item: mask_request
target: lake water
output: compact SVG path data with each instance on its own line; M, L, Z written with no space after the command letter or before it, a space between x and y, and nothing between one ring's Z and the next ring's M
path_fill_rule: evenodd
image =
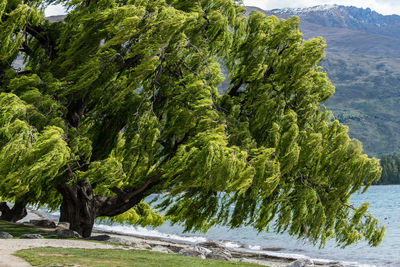
M182 227L178 226L172 226L166 223L160 227L154 229L115 224L114 225L96 224L96 229L148 237L156 237L169 240L180 241L194 243L202 242L208 239L223 241L228 247L248 250L265 251L272 251L276 253L304 255L313 258L337 260L344 261L350 266L355 266L357 262L362 265L391 266L400 266L400 185L390 186L373 186L364 194L354 194L351 201L355 205L365 202L370 202L370 210L387 228L385 237L381 244L377 247L370 247L365 243L360 243L347 247L344 249L337 248L334 242L327 242L327 244L323 249L319 249L302 240L298 240L286 234L264 233L257 234L257 231L249 227L244 227L237 229L230 229L226 227L214 227L205 234L191 233L182 234ZM51 215L57 217L57 212Z

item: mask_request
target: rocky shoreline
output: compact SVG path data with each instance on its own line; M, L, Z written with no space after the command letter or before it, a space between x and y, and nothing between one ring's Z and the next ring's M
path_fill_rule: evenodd
M210 259L252 263L265 266L278 267L299 267L324 266L341 267L346 265L342 262L326 260L312 259L302 255L283 254L272 251L248 251L239 248L235 249L226 247L222 242L214 241L209 241L192 244L159 239L155 238L143 237L94 230L93 235L85 240L94 240L107 242L118 245L122 245L131 249L156 251L166 253L177 254L205 259ZM68 225L62 224L56 225L55 223L34 210L29 210L28 216L19 222L27 224L46 232L51 232L58 235L61 238L81 238L78 234L67 229Z

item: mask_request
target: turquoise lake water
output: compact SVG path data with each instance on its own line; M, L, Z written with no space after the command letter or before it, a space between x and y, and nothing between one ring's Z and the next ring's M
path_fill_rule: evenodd
M262 251L273 251L277 253L306 255L312 258L338 260L347 262L349 266L357 266L356 262L362 265L391 266L400 266L400 185L390 186L373 186L364 194L354 194L351 201L356 206L364 202L370 202L370 210L387 228L385 237L381 244L377 247L370 247L364 242L341 249L336 247L334 242L327 242L327 244L322 250L315 247L303 240L298 240L286 234L264 233L257 234L255 230L249 227L245 227L231 230L225 227L215 227L209 230L206 234L190 233L182 234L182 227L178 226L172 226L167 223L155 229L129 226L116 224L112 225L100 224L96 224L95 228L102 230L149 237L156 237L164 239L193 243L201 242L208 239L223 241L227 246L232 248ZM57 213L51 215L57 216Z

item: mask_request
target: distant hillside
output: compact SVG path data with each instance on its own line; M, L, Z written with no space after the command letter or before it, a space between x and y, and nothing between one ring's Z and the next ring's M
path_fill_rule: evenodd
M46 17L47 20L51 22L55 22L63 20L66 16L67 15L55 15L57 16L52 16Z
M336 118L350 127L350 132L352 136L362 141L365 149L368 153L374 155L398 153L400 150L400 57L378 57L333 53L328 53L326 59L322 64L336 88L336 92L333 97L325 103L328 109L332 110Z
M305 39L322 35L328 44L326 58L322 64L336 88L336 94L325 103L328 109L332 110L336 118L345 124L350 126L350 134L363 142L365 151L370 154L376 156L383 154L396 153L400 152L400 16L395 15L385 16L373 11L354 7L330 6L325 5L302 9L278 9L267 11L254 7L248 7L248 12L255 10L263 12L267 15L274 15L281 18L287 18L294 15L300 17L300 27Z

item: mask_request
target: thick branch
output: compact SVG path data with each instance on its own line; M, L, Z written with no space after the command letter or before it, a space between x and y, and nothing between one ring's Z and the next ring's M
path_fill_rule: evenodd
M1 213L0 220L4 220L8 221L15 222L23 218L27 215L26 206L26 202L16 201L12 209L9 208L6 202L1 202L0 205L0 211Z
M239 94L239 90L242 84L243 84L243 80L241 80L236 84L235 84L229 92L228 95L232 97L240 95Z
M146 197L152 193L151 189L160 183L160 179L164 173L160 172L155 175L149 178L141 187L123 191L115 187L109 189L118 195L106 198L102 196L95 196L98 208L96 213L97 217L102 216L108 216L110 217L115 216L127 211L139 203Z
M72 127L77 127L79 124L84 113L87 103L87 97L83 97L76 99L78 100L73 100L73 96L70 98L72 98L71 102L68 107L67 120Z
M29 56L32 56L33 55L33 51L32 50L25 41L24 43L23 41L22 46L23 48L19 50L24 53L25 53Z
M133 68L139 65L140 61L143 57L143 55L139 54L133 57L129 58L128 59L124 61L119 70L119 72L122 72L130 68Z
M11 210L7 204L6 202L1 202L0 205L0 211L2 214L2 216L11 212Z
M32 26L28 24L25 27L26 32L28 33L36 39L37 39L45 51L46 54L51 60L57 57L56 49L56 45L54 41L51 37L48 30L44 28L41 26Z
M117 194L118 197L126 203L129 202L130 199L148 189L149 185L158 180L163 174L160 172L155 175L149 178L140 188L136 189L132 189L124 191L116 187L110 188L111 191Z
M77 205L79 202L77 195L77 194L76 190L73 189L74 185L72 186L68 186L64 184L58 184L56 188L58 192L62 195L64 199L67 198L71 201Z

